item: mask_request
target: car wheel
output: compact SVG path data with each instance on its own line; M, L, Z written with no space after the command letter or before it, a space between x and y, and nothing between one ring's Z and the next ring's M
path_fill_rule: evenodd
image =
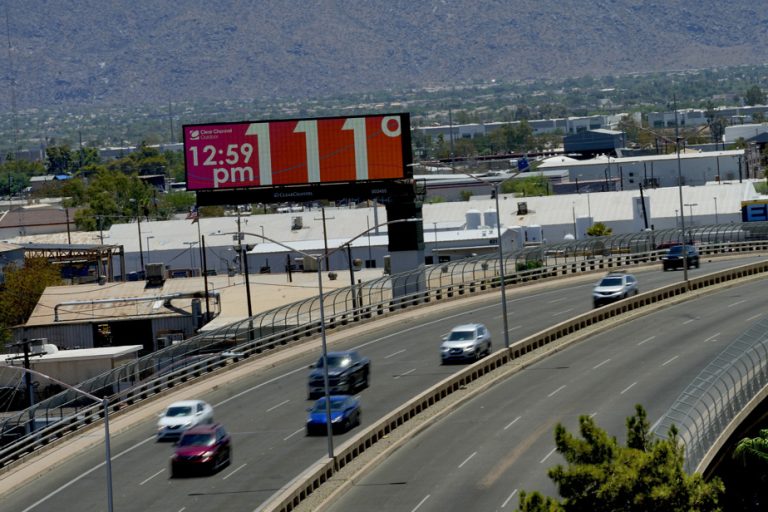
M487 348L486 355L490 355L492 352L492 343L489 341Z

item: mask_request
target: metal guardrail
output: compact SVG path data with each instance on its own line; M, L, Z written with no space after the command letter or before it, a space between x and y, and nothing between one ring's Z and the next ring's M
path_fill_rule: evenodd
M701 470L701 466L707 464L712 456L712 447L721 436L755 397L768 385L768 318L752 325L708 364L681 394L652 431L657 437L666 438L672 425L678 430L678 436L685 446L685 469L690 472Z
M99 397L109 397L111 410L116 413L187 381L221 369L239 361L285 345L299 343L320 333L319 299L313 298L274 309L208 333L204 333L79 384L80 389ZM326 329L331 330L369 321L415 307L490 291L500 286L499 260L494 254L424 268L333 291L324 295ZM680 230L667 230L531 247L504 256L506 286L657 261L664 251L654 248L683 239ZM27 455L50 445L102 416L101 405L84 402L82 396L68 389L0 423L0 468L4 468ZM689 231L686 239L699 240L701 255L768 250L768 223L750 223L749 230L738 224ZM399 286L416 292L405 294L392 289ZM752 241L758 231L764 238Z
M644 308L668 299L716 285L768 272L768 261L718 272L690 280L688 288L684 283L678 283L640 294L613 304L596 309L563 322L516 342L508 349L502 349L444 380L418 395L356 435L338 448L333 459L327 458L320 459L259 507L259 512L291 512L337 472L395 430L468 384L499 369L536 349L604 322L624 313Z

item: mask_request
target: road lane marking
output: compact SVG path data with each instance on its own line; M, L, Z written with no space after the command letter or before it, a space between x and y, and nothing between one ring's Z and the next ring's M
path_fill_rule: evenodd
M395 374L394 379L398 379L403 376L405 376L412 373L416 371L416 369L414 368L412 369L411 369L398 375L396 375Z
M286 441L297 434L305 430L304 428L301 428L283 439L285 441Z
M754 315L751 317L747 319L747 322L754 320L762 316L762 313L757 313L759 314Z
M106 462L102 462L69 481L26 508L21 512L29 512L52 497L96 471L101 469L105 466ZM113 461L126 454L138 448L148 442L156 440L156 436L152 436L142 441L111 457Z
M266 412L270 412L290 402L290 400L284 400L284 401L266 410Z
M544 463L556 450L558 448L554 447L540 462L540 464Z
M462 468L463 466L477 454L476 450L475 452L474 452L470 455L460 464L459 463L458 469Z
M693 318L691 319L689 319L683 322L682 321L682 325L686 325L695 321L697 319Z
M609 360L611 359L607 359L592 368L593 370L598 368L603 365L611 361Z
M517 489L515 489L507 498L503 503L502 502L501 508L505 508L506 506L512 498L516 495L517 491Z
M721 333L719 332L715 334L704 340L704 343L706 343L718 337Z
M574 311L575 308L570 308L565 310L557 312L552 314L552 316L557 316L568 313Z
M522 418L519 416L517 417L504 427L504 430L506 430L518 421L518 420Z
M673 361L679 357L680 356L675 356L673 357L662 364L662 366L665 366Z
M624 394L625 393L637 384L637 382L633 382L633 383L623 390L622 390L620 394Z
M427 501L430 497L430 495L426 495L411 511L412 512L414 512L420 508L423 503Z
M727 305L728 308L736 306L741 304L747 302L746 299L744 299Z
M150 476L143 481L139 483L139 486L143 486L143 485L156 477L166 471L164 470L166 469L161 469L161 470Z
M552 304L557 303L568 299L565 297L561 297L563 298L559 298L548 301L549 304Z
M590 418L594 418L597 414L597 412L594 412L589 415Z
M221 479L224 480L225 480L247 465L247 463L245 463L233 470Z
M637 344L639 346L646 343L647 342L654 340L657 337L655 336L651 336L643 340Z
M385 359L387 359L395 356L396 355L406 352L406 349L402 349L386 356L385 355Z
M561 386L549 394L548 397L551 397L566 387L567 386L563 385Z
M186 509L186 507L183 507L176 512L184 512Z

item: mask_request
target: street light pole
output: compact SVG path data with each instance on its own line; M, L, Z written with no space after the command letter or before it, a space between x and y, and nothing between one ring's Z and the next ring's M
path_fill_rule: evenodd
M718 225L719 225L718 213L717 204L717 196L713 197L714 201L715 211L715 224Z
M101 399L77 387L66 383L43 373L27 368L16 367L11 365L6 368L15 369L25 372L25 376L32 374L51 381L65 388L70 389L85 396L97 403L101 402L104 413L105 443L105 455L107 506L107 512L113 512L113 491L110 438L109 423L109 401L106 397Z
M688 284L688 262L685 250L686 246L686 239L685 228L684 211L683 209L684 205L682 187L682 177L680 153L680 142L678 116L676 100L676 95L674 98L675 120L676 153L678 176L678 186L680 210L680 222L683 240L683 250L684 254L683 261L684 281Z
M290 251L296 252L305 256L312 258L317 263L318 285L318 295L320 319L320 328L322 352L325 406L327 430L327 436L328 458L334 459L333 435L331 419L330 400L330 388L328 372L326 328L322 274L323 266L323 259L327 259L332 253L350 244L357 239L365 235L372 230L376 229L384 225L406 222L424 221L419 218L409 218L407 219L398 219L378 224L355 236L332 251L328 252L324 255L312 255L265 236L254 233L238 231L238 234L254 236L263 240L273 243ZM222 233L225 235L230 235L235 233Z

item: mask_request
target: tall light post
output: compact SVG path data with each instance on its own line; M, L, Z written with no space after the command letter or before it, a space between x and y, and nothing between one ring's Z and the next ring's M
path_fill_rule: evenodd
M146 236L147 254L147 262L150 263L151 263L150 251L150 245L149 240L154 238L154 236L150 235L148 236Z
M685 249L686 241L684 213L683 209L684 205L682 187L682 177L680 153L680 143L678 115L676 100L676 96L674 96L675 122L676 154L678 177L678 185L680 212L680 222L683 239L683 249ZM684 280L688 284L688 262L684 252L683 262Z
M12 369L17 369L27 374L32 374L49 380L65 388L70 389L92 400L97 403L101 402L104 412L105 446L106 489L107 497L107 512L113 512L113 491L110 441L109 420L109 401L106 397L101 399L77 387L73 386L42 373L28 368L17 367L12 365L6 367Z
M295 252L312 259L316 262L318 281L318 295L320 318L320 328L322 353L326 424L328 458L334 459L333 435L330 405L330 390L327 359L327 345L325 321L324 297L322 276L323 266L323 260L327 260L330 255L340 250L371 231L385 225L406 222L423 222L422 218L409 218L407 219L398 219L378 224L355 236L341 244L337 248L322 255L313 255L305 252L263 235L247 232L237 232L245 235L254 236L263 240L270 242L290 251ZM224 235L237 234L235 233L224 233Z
M715 213L715 224L718 225L719 225L718 213L717 204L717 196L713 197L714 201Z
M144 269L144 260L142 242L141 226L139 201L134 198L130 198L128 202L134 203L136 210L136 217L137 221L138 235L140 262L140 269L143 273Z
M693 208L694 206L698 206L698 203L687 203L683 205L689 207L689 211L690 215L689 214L690 225L693 226Z
M505 275L501 231L501 221L502 217L500 209L499 197L500 193L500 182L490 182L482 179L470 173L459 170L454 166L450 164L450 168L454 171L469 177L492 188L495 200L496 216L496 225L499 271L501 294L501 301L503 325L503 335L505 348L509 348L510 344L509 337L508 317L506 297L505 281L506 281ZM419 164L409 164L414 166Z

